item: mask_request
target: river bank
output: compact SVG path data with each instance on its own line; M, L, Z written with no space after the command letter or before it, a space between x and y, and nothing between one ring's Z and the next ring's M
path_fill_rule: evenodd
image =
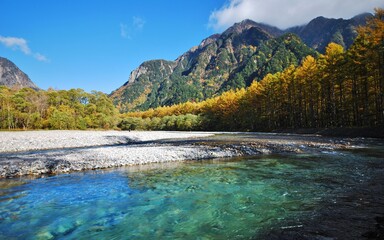
M307 134L313 134L320 135L326 137L343 137L354 138L358 137L373 138L384 138L384 128L382 127L341 127L339 128L312 128L296 129L292 129L276 130L275 132L280 133L284 133Z
M360 139L340 138L327 138L315 135L252 133L228 133L186 132L141 131L133 132L109 131L31 131L29 132L0 132L0 177L5 178L29 175L54 174L86 170L175 161L195 160L279 153L307 153L329 151L362 147Z

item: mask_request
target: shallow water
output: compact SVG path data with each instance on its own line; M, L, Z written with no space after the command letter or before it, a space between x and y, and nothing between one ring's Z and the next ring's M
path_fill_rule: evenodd
M0 239L172 239L240 239L257 238L270 232L288 229L298 231L323 214L324 209L337 202L339 208L346 207L345 211L353 211L359 199L350 194L361 188L365 188L384 167L383 146L378 145L374 147L341 152L325 152L321 154L272 155L248 158L152 165L141 167L123 168L105 171L91 171L80 173L65 174L35 179L0 180Z

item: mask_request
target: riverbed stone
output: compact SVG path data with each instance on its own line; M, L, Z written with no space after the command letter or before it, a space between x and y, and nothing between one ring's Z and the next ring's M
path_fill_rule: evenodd
M41 231L43 232L39 232L36 237L39 240L47 240L54 239L54 235L51 232L47 231Z
M273 135L258 133L230 133L182 132L131 132L109 131L32 131L28 132L0 132L0 178L7 178L26 175L54 174L95 169L168 162L191 160L195 160L277 153L297 153L329 151L342 148L353 148L357 146L349 141L325 138L317 136L285 135Z

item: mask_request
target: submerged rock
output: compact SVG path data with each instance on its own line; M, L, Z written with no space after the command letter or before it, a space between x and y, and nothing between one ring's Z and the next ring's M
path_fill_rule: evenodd
M43 231L39 233L38 233L36 237L37 237L38 240L47 240L54 239L54 235L51 232L47 231Z

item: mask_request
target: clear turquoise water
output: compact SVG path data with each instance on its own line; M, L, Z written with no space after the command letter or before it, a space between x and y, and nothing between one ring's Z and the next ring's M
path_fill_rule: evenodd
M369 180L373 165L379 161L383 161L382 155L353 152L330 152L316 155L281 155L219 161L190 162L178 164L154 165L147 169L125 168L106 171L93 171L60 175L34 179L0 180L0 239L195 239L245 239L255 237L260 233L278 228L288 228L287 221L299 224L305 219L314 218L324 202L336 198Z

